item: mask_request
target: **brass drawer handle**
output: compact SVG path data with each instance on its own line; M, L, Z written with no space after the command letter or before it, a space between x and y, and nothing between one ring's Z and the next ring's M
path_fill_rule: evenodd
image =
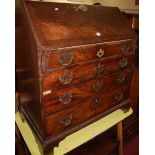
M96 76L99 76L103 74L104 69L104 65L99 63L97 66L97 67L94 68L94 72Z
M101 100L100 99L96 99L94 103L92 104L92 108L96 109L101 103Z
M127 58L123 57L124 58L120 59L119 63L122 68L126 67L128 63L128 62Z
M60 120L60 123L65 126L66 126L70 124L71 124L73 116L72 118L72 114L68 115L67 115Z
M121 73L118 77L118 79L117 79L119 83L123 83L125 80L125 73Z
M123 54L127 54L129 50L129 45L126 43L121 46L121 51Z
M66 66L71 64L73 60L73 56L72 53L65 53L61 55L59 55L58 60L62 65Z
M69 104L71 102L72 98L72 94L70 92L66 92L64 95L59 97L59 101L63 104Z
M59 79L62 84L68 84L72 81L73 77L73 76L72 72L66 71L63 73L65 74L59 75Z
M104 56L104 49L100 49L98 50L96 55L100 58Z
M122 92L120 93L115 96L115 100L118 101L122 100L123 96L123 93Z
M93 91L97 93L98 92L102 89L102 81L100 81L98 80L93 86Z

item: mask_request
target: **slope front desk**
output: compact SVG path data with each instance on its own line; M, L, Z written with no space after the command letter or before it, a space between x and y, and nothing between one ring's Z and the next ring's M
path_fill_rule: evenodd
M134 68L136 41L137 37L133 30L129 28L126 20L118 8L112 7L78 5L74 4L24 1L23 4L23 23L26 29L23 33L23 38L27 41L21 52L24 57L20 63L20 67L17 70L19 89L20 106L19 109L24 115L43 146L44 152L48 152L50 148L58 144L63 138L97 120L119 108L123 108L125 113L129 109L130 105L130 99L129 99L133 68Z

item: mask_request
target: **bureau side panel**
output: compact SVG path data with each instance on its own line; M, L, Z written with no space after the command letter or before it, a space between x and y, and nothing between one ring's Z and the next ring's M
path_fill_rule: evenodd
M32 32L29 25L25 14L22 6L19 6L21 7L17 9L21 9L21 10L16 12L20 13L16 17L16 22L20 21L20 25L16 25L16 71L18 87L20 104L24 110L27 116L33 123L36 127L41 135L43 136L43 121L41 107L40 88L40 84L38 62L38 54L36 43Z

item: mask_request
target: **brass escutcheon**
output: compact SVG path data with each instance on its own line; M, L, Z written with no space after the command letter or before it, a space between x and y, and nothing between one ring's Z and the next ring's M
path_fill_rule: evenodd
M75 11L82 10L82 11L87 11L88 8L87 8L87 6L85 6L84 4L81 4L79 6L74 7ZM68 0L71 1L71 0ZM78 1L76 0L76 1ZM75 1L75 0L74 1Z
M62 65L66 66L71 64L73 60L73 56L72 53L68 53L70 52L59 55L58 60Z
M96 55L100 58L104 56L104 49L100 49L98 50Z
M59 79L61 83L66 85L67 84L68 84L72 81L73 77L73 76L72 72L66 71L66 69L64 73L65 74L59 75Z
M69 104L71 102L72 98L72 94L69 92L65 92L63 96L59 96L59 101L63 104Z

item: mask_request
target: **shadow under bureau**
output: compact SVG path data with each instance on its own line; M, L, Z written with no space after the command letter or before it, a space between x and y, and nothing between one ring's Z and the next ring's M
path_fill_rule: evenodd
M16 64L16 69L19 88L19 94L20 104L19 109L27 120L43 146L46 153L68 135L80 129L119 108L123 108L125 113L130 107L130 88L135 60L135 53L137 36L133 30L129 28L126 20L118 8L112 7L95 6L68 4L59 3L22 1L21 21L24 27L21 33L21 40L16 40L17 46L20 41L20 51L18 51L18 64Z

